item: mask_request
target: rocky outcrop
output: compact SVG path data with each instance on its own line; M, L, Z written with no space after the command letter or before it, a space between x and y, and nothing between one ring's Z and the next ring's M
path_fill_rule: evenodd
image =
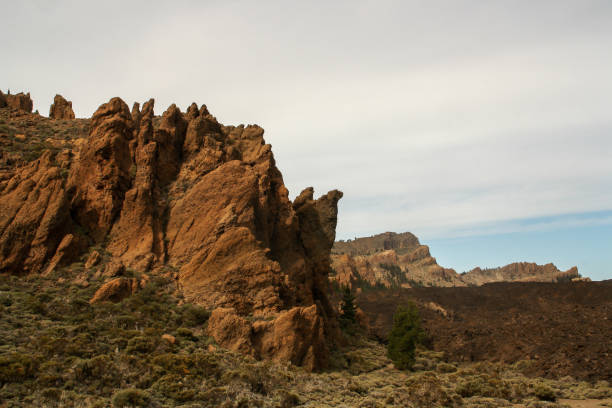
M339 336L334 310L327 296L331 249L334 243L338 201L343 194L335 190L315 200L312 188L305 189L292 203L269 145L264 142L262 129L257 126L223 126L203 106L191 105L186 114L173 104L159 118L153 115L154 100L134 106L131 112L121 99L114 98L94 112L88 137L80 146L78 152L60 163L52 153L46 153L34 163L19 169L0 194L0 272L16 273L51 271L77 256L84 256L88 247L103 248L113 268L100 268L96 273L102 276L118 276L128 268L142 273L164 267L177 272L178 283L187 301L198 303L214 310L208 330L220 345L262 358L291 362L317 369L325 366L329 348ZM111 281L91 301L118 300L138 286L127 277ZM93 267L97 261L92 258L88 266Z
M577 267L573 267L566 271L561 271L552 263L541 265L533 263L521 262L507 265L503 267L486 269L482 269L478 267L468 272L461 275L461 279L469 285L479 286L486 283L499 282L551 282L570 281L574 278L580 278Z
M329 350L327 345L325 323L318 305L314 304L308 307L295 307L279 313L275 320L257 319L251 321L239 315L234 308L218 308L213 311L208 323L208 333L214 337L217 342L234 351L245 353L257 358L264 358L276 361L287 361L304 366L312 371L327 363Z
M33 102L30 96L30 93L25 94L21 92L12 96L10 93L0 95L0 107L7 106L13 109L20 110L26 112L32 112L33 106Z
M102 257L98 251L94 250L89 256L85 264L85 269L90 269L97 265L100 261L101 261Z
M400 287L409 288L415 286L466 286L459 276L454 270L441 267L431 255L428 247L420 244L418 238L410 233L399 234L389 232L371 237L359 238L352 241L340 241L335 243L332 252L332 265L334 272L333 281L340 285L358 288L375 287L396 288Z
M60 119L67 120L74 119L75 115L72 106L72 102L67 100L57 93L54 98L54 102L50 107L49 117L53 119Z
M357 238L346 241L340 240L334 243L333 254L366 255L386 250L394 250L399 253L405 253L414 249L420 246L418 238L410 232L399 233L389 232L373 235L375 236Z
M405 288L426 286L441 287L476 286L494 282L552 282L567 281L579 276L576 266L563 273L552 264L540 265L533 263L514 263L500 268L484 269L477 268L466 273L458 274L455 270L441 267L431 255L428 247L420 244L415 235L408 233L399 234L388 232L376 236L336 242L332 250L332 265L334 273L330 279L340 285L361 288L370 287L393 288Z
M9 181L0 193L0 272L20 273L41 272L52 256L56 260L50 264L70 261L79 251L67 250L76 239L79 235L71 221L67 195L64 187L65 181L60 167L55 163L55 158L50 152L46 152L37 160L21 169ZM66 244L59 246L62 241ZM54 256L58 250L58 257Z
M105 301L118 302L125 298L130 296L135 293L146 285L146 281L133 278L120 277L107 282L100 287L91 298L90 303L95 303Z

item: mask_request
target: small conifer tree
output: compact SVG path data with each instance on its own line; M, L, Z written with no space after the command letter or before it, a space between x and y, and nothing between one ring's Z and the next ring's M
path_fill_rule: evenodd
M342 289L342 297L341 314L339 318L341 327L345 330L351 328L356 322L356 310L354 302L355 298L349 286L344 286Z
M396 368L404 370L411 369L415 362L415 353L416 347L423 339L424 333L421 327L419 313L415 304L411 302L406 306L399 306L393 317L393 326L389 336L387 350L387 355L393 362Z

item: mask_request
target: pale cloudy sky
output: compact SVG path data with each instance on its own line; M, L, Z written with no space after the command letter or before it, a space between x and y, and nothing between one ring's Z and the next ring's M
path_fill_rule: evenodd
M31 91L36 107L45 115L56 92L72 100L77 116L90 116L99 105L115 95L130 103L155 97L158 115L173 101L184 109L193 101L204 104L225 124L256 123L264 127L292 196L311 184L320 194L337 187L346 193L341 203L337 237L346 239L386 231L412 231L428 244L443 265L461 270L522 260L554 263L563 268L577 264L583 273L599 279L612 277L612 2L583 0L517 1L466 0L306 2L270 1L80 1L0 1L1 37L0 88Z

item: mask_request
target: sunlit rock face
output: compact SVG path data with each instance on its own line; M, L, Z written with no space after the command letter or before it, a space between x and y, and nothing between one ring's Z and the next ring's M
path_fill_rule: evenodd
M334 242L338 201L343 194L335 189L315 200L312 188L305 189L292 203L269 145L265 144L262 127L254 126L223 126L203 106L191 105L185 114L173 104L159 117L154 116L153 99L130 110L120 98L114 98L99 107L91 119L88 137L73 141L65 152L49 151L34 161L15 170L10 179L0 185L0 272L16 274L43 273L79 258L92 244L110 253L114 263L139 272L173 271L186 300L214 309L208 331L221 345L262 358L292 362L313 369L325 368L329 350L339 336L335 314L327 296L331 249ZM70 121L73 116L71 103L56 97L51 117ZM121 295L129 295L140 283L118 280L108 287Z
M454 270L440 266L431 254L428 246L421 245L417 237L408 232L399 234L388 232L370 237L360 238L353 240L336 242L332 250L333 281L340 285L361 288L367 287L406 288L424 286L446 287L465 286L479 286L487 283L498 282L550 282L567 281L580 276L576 267L562 272L552 264L541 265L523 262L509 264L503 267L486 269L476 268L466 273L459 274Z

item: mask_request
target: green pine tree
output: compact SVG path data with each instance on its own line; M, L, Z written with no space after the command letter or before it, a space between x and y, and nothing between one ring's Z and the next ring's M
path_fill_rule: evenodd
M341 327L344 330L350 329L355 325L356 321L356 310L354 302L355 298L349 286L344 286L342 289L342 297L341 314L339 318Z
M411 369L415 362L415 353L416 347L423 339L424 333L421 327L419 313L415 304L411 302L406 306L399 306L393 317L393 326L389 336L387 350L387 355L393 362L396 368L404 370Z

